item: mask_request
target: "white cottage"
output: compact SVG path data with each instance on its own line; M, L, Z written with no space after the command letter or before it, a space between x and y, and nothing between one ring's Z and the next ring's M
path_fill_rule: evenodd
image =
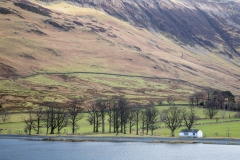
M187 130L189 129L184 129L180 131L179 136L182 137L187 137L198 138L202 138L203 136L203 132L201 130L193 129Z

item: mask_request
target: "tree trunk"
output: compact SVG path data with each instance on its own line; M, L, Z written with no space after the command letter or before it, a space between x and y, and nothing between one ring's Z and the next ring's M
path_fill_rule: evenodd
M50 127L51 129L50 134L54 134L54 126L53 128L54 122L54 117L55 119L54 115L54 111L52 107L51 109L51 120Z
M120 132L123 133L123 124L121 119L121 123Z
M39 134L40 123L38 119L37 121L37 133L35 134Z
M52 126L51 129L50 134L54 134L54 128Z
M48 134L49 130L49 114L47 113L46 116L47 116L45 120L46 120L45 124L46 126L46 136ZM48 112L49 111L45 111L47 112Z
M109 120L109 133L111 133L111 120Z
M99 117L97 117L96 120L96 130L94 131L99 132L98 127L99 129Z
M136 126L136 135L138 135L138 113L137 113Z
M142 128L142 134L144 134L144 123L143 121Z
M132 124L130 120L130 127L129 125L130 135L132 132Z
M116 114L114 110L113 117L113 127L114 131L112 132L116 133Z
M126 126L125 122L123 126L124 128L124 134L126 134Z
M112 132L116 133L116 119L114 117L113 127L114 131Z
M46 127L46 135L48 135L49 129L49 120L47 118Z
M105 131L104 124L104 113L102 113L102 133L106 132Z
M30 125L29 130L29 135L31 135L31 133L32 127Z
M149 127L148 121L146 124L146 135L148 135Z
M123 115L124 113L123 109L121 109L121 127L120 132L123 133L123 129L124 121Z
M172 129L171 133L172 137L176 136L174 135L174 131Z
M116 128L116 136L118 136L118 128Z
M75 132L75 122L73 120L72 127L72 134L76 133Z
M96 116L94 112L93 115L94 113L93 122L93 132L97 131L96 130L95 126L96 122L95 117Z

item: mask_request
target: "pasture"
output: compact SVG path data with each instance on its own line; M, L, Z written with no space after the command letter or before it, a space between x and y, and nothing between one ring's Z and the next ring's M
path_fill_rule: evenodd
M220 110L214 119L208 119L204 116L203 112L204 108L196 108L197 115L200 119L196 122L193 128L202 130L205 137L225 137L240 138L240 119L233 117L237 112L227 111L222 111ZM24 118L27 118L27 114L21 113L23 114L11 114L6 124L4 124L0 121L1 134L24 134L24 126L25 128ZM108 117L106 114L105 121L105 133L101 133L101 124L98 133L93 133L93 126L87 121L88 113L83 113L83 117L77 124L77 133L75 134L82 135L113 136L117 133L109 133L109 128ZM166 137L170 137L170 130L166 127L164 123L159 121L158 125L158 129L154 130L154 136ZM129 125L126 129L126 134L119 133L119 136L152 136L150 132L146 135L146 131L142 132L141 126L141 119L139 122L139 135L136 135L136 124L132 128L132 134L129 133ZM66 135L71 133L71 127L67 126L61 130L60 135ZM168 108L168 106L158 106L159 114L163 110ZM183 126L175 131L175 136L178 137L180 130L186 128ZM41 134L44 135L46 134L46 128L42 127L41 130ZM33 129L32 134L37 133ZM182 108L187 108L186 106ZM110 129L113 131L113 128ZM56 136L56 134L52 136Z

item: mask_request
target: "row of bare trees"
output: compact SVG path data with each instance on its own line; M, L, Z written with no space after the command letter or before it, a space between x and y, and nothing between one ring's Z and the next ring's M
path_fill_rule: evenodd
M157 117L159 116L157 109L153 107L131 106L127 99L123 98L119 98L117 99L109 99L107 100L99 99L93 102L92 103L88 108L87 106L89 117L88 115L88 119L89 123L93 126L93 132L99 132L100 124L102 129L102 133L105 133L105 115L107 114L108 119L107 119L109 126L109 133L116 133L117 136L119 134L117 133L122 133L126 134L126 128L129 127L129 133L132 133L132 127L136 125L136 133L138 136L139 125L141 121L143 134L145 129L147 135L149 130L151 130L153 135L153 131L158 128L157 127L156 125L159 120Z
M46 134L50 134L59 133L63 128L67 126L71 126L72 134L74 134L79 127L77 122L83 118L83 113L87 111L88 117L87 119L93 127L93 132L99 132L99 128L101 128L101 132L106 133L105 124L107 120L109 126L108 131L110 133L117 133L115 134L121 133L126 134L127 129L131 134L134 127L136 131L136 135L138 135L140 129L142 134L149 134L150 131L152 136L154 131L155 130L160 127L160 123L164 123L171 131L173 137L175 130L184 124L190 129L196 120L195 110L186 111L179 107L171 107L168 109L164 110L160 113L155 107L151 106L146 107L137 105L132 106L127 99L122 97L114 99L98 99L90 103L90 105L83 107L84 103L82 100L77 100L75 99L70 102L65 104L54 102L47 102L42 104L42 106L34 110L27 110L27 116L23 118L25 125L25 132L31 136L32 130L36 131L36 134L40 134L40 128L46 128ZM3 112L2 116L5 122L8 112Z
M82 101L74 100L73 101L64 105L60 103L53 102L49 102L44 104L45 108L44 110L43 107L40 107L36 110L28 110L27 115L28 116L24 118L25 126L26 124L25 131L26 132L30 135L32 130L35 130L38 135L40 132L40 128L46 128L46 133L47 135L50 131L50 134L54 134L57 129L57 133L60 133L61 130L68 125L70 125L72 130L73 135L74 134L77 127L78 127L77 123L82 117L83 109L82 105Z
M130 134L132 132L132 127L136 125L136 134L138 134L139 126L141 121L143 134L145 129L147 135L150 129L152 134L155 129L157 129L157 124L159 115L158 110L154 107L142 107L130 106L128 100L124 98L119 98L117 99L111 99L107 100L99 99L93 102L86 108L88 113L88 120L93 127L93 132L99 132L100 126L102 133L105 133L105 122L106 116L109 126L109 133L115 132L117 136L118 132L126 134L126 128L129 127ZM45 103L42 105L46 107L40 107L35 110L28 110L27 115L24 119L25 125L25 132L30 135L33 129L38 135L40 132L40 128L46 128L46 134L60 133L61 130L68 125L70 125L74 135L76 128L79 127L77 122L82 119L84 110L83 109L83 101L74 100L72 102L64 105L60 103L52 102Z
M59 133L63 128L70 125L73 135L79 127L77 122L83 118L83 114L81 113L87 112L88 116L87 119L89 123L93 126L93 132L99 132L106 133L105 123L107 122L109 127L108 130L109 133L116 133L117 136L119 132L126 134L127 129L131 134L134 127L138 136L140 128L143 135L144 134L149 134L150 131L153 136L154 129L155 130L159 127L162 122L165 126L171 130L171 135L174 136L174 131L180 127L185 126L189 129L191 129L197 119L196 113L194 108L190 106L190 109L184 109L180 107L174 106L159 112L155 107L151 106L144 107L142 106L136 106L131 105L127 99L122 97L114 99L98 99L90 103L90 105L85 105L83 101L75 99L68 103L64 104L53 102L48 102L41 105L45 107L40 107L36 110L29 110L27 113L27 117L23 118L26 125L25 130L28 134L31 134L32 130L35 130L38 135L40 132L40 128L46 128L46 134L50 134ZM204 111L205 115L211 118L217 113L218 104L214 98L209 98L208 101L205 101L205 109ZM169 98L168 100L170 104L174 105L174 102L172 98Z
M161 114L161 120L165 123L166 127L170 129L171 131L171 136L175 137L174 131L179 128L183 126L190 130L196 122L198 119L197 115L196 117L196 112L194 108L192 107L191 107L187 110L183 108L179 107L170 107L170 108L163 110L163 112Z
M195 92L194 94L190 95L189 99L189 103L193 106L201 106L205 107L209 103L210 103L214 102L217 109L223 109L228 110L232 109L234 110L238 109L236 107L235 96L229 91L224 91L208 89L207 90L199 92Z
M105 131L105 114L108 114L109 133L117 133L115 134L121 133L126 134L126 130L127 126L130 134L132 131L134 125L136 130L136 134L137 136L140 128L143 134L149 134L149 131L151 131L151 135L153 135L153 131L160 127L160 123L164 123L166 127L171 130L171 135L174 136L174 131L180 127L184 126L190 130L196 122L198 118L197 118L195 109L191 106L188 110L181 107L170 107L160 112L156 108L152 106L145 107L141 106L130 106L128 101L124 98L114 99L109 100L105 100L99 99L93 102L88 108L88 115L89 113L88 119L89 123L93 126L93 132L99 132L100 124L102 128L102 133L106 132Z
M229 91L224 91L208 89L207 90L199 92L197 92L193 94L189 97L189 101L190 105L195 106L201 106L205 108L206 109L202 112L206 115L205 116L211 119L218 113L219 109L224 110L231 110L240 111L240 106L238 101L236 104L235 100L235 96Z

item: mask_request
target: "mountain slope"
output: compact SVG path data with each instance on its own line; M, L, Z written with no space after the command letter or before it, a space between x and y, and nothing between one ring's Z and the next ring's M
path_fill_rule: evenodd
M240 56L240 41L239 37L240 31L240 2L236 0L213 1L207 0L179 0L181 1L171 0L169 1L163 0L110 0L106 1L100 0L66 0L66 2L85 7L93 7L97 9L102 10L109 14L125 21L129 22L133 25L150 30L160 31L178 40L180 44L189 45L197 45L206 49L213 51L217 49L216 53L224 54L231 58L235 56ZM44 1L55 1L53 0L41 0Z
M142 22L137 25L138 21L129 23L118 19L101 11L92 8L85 8L63 2L48 3L36 1L17 1L13 0L9 1L0 2L0 44L0 60L1 86L4 99L8 101L12 99L8 94L23 95L29 100L34 101L38 99L45 100L51 96L55 96L55 98L64 99L69 96L77 96L90 98L102 96L124 95L133 100L145 100L149 101L170 95L176 95L180 101L182 96L186 102L188 95L197 90L205 89L209 87L224 90L229 90L236 94L240 94L240 74L239 70L240 63L238 54L232 51L230 45L226 44L221 36L218 36L218 41L213 38L210 41L215 45L227 46L227 56L219 54L221 49L207 45L194 42L191 46L186 43L187 37L181 36L176 39L172 38L176 31L162 31L151 23L144 22L148 26L139 26ZM238 50L237 43L233 45L233 49ZM89 5L94 5L99 9L99 5L88 3ZM206 33L206 36L213 37ZM89 75L83 75L84 72ZM115 1L119 3L123 1Z

